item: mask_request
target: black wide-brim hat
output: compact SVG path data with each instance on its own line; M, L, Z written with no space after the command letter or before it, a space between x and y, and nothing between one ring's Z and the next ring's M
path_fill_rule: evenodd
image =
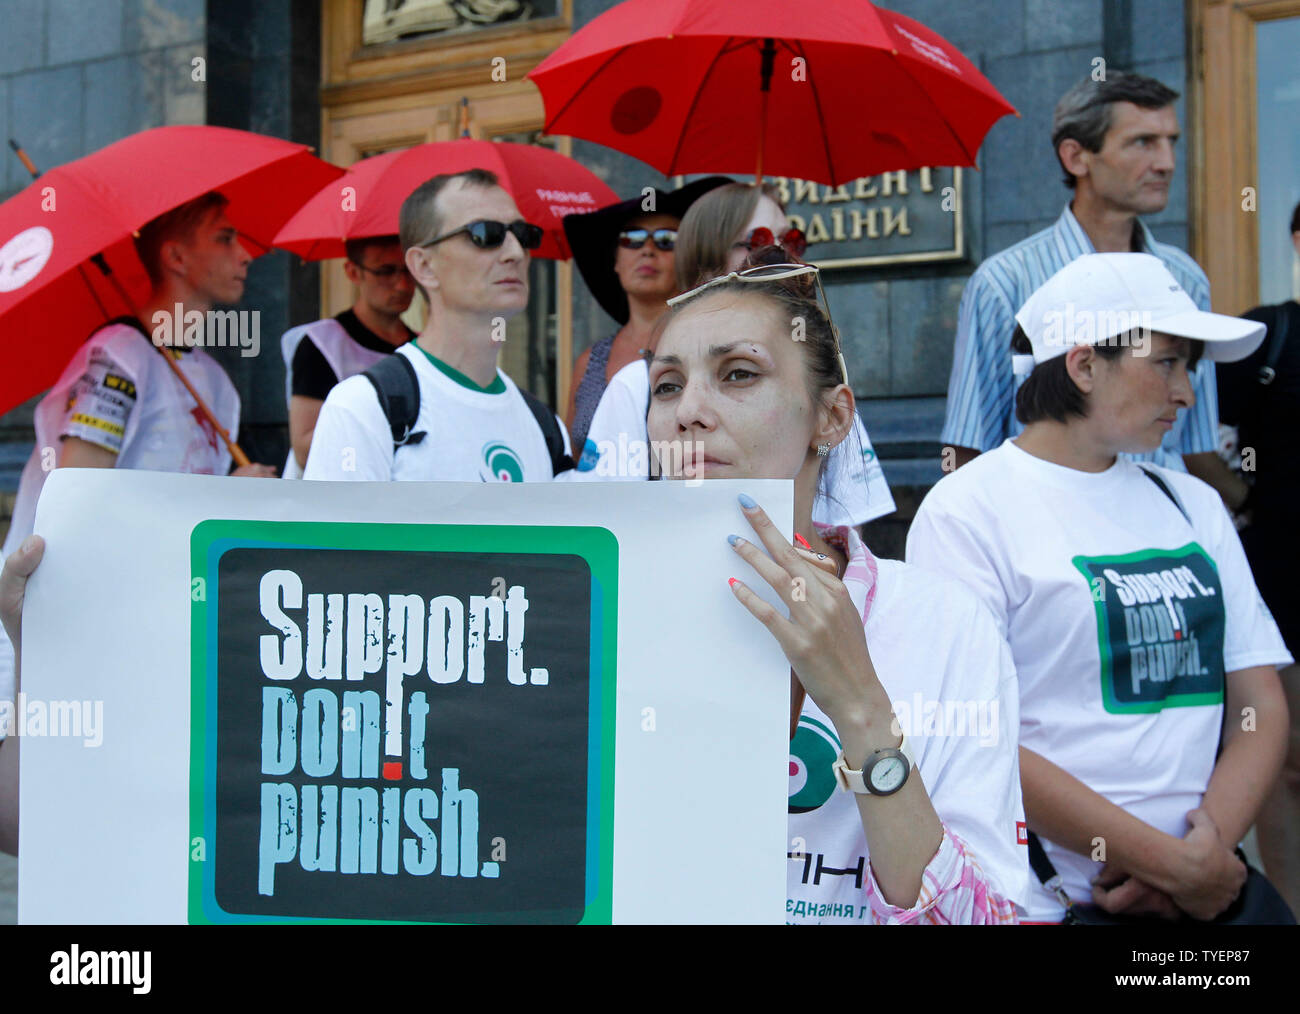
M635 197L589 213L570 214L563 218L563 225L574 260L586 284L602 308L621 325L627 324L630 313L628 301L614 269L614 262L619 234L630 219L661 214L681 219L695 200L717 187L736 181L724 176L712 176L689 183L674 191L654 190L654 211L644 210L644 196Z

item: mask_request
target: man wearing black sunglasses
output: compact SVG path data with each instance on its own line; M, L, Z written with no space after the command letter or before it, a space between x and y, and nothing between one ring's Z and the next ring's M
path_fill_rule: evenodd
M289 428L292 448L283 473L286 478L301 478L321 408L331 389L342 380L359 373L414 337L414 333L399 316L408 309L415 291L414 281L405 265L403 251L397 236L381 236L347 241L344 273L356 288L356 299L350 308L335 316L290 329L280 339L286 368Z
M498 370L497 361L510 319L527 307L529 253L541 244L542 230L524 220L511 196L488 170L477 169L434 177L415 190L403 204L400 217L400 242L407 270L429 304L425 329L393 356L333 389L321 411L304 477L311 479L454 481L544 481L570 466L567 436L556 415Z

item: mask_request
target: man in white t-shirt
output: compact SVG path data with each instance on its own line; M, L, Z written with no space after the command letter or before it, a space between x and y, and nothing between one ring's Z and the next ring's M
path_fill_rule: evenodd
M13 553L33 530L36 506L46 476L53 467L133 468L195 474L227 474L230 470L231 456L216 431L163 357L171 357L228 433L238 431L240 397L222 368L201 348L181 345L182 320L194 311L204 314L215 304L239 302L250 258L225 212L226 199L213 191L150 221L139 232L135 247L154 285L138 320L124 318L101 327L79 348L56 383L35 409L36 446L23 471L3 555ZM13 651L7 638L0 636L0 701L13 698ZM252 463L235 470L234 475L274 477L273 467Z
M907 560L964 580L987 604L1011 647L1020 686L1021 775L1027 818L1070 899L1129 916L1215 918L1240 892L1246 871L1232 852L1253 821L1280 766L1285 744L1285 705L1276 671L1291 658L1257 590L1231 520L1214 489L1188 474L1118 456L1153 449L1194 397L1190 379L1198 353L1221 363L1247 357L1263 336L1262 325L1201 312L1158 259L1146 254L1087 254L1065 267L1033 295L1015 318L1032 349L1033 371L1016 397L1024 432L941 480L924 499L908 535ZM1028 921L1059 921L1065 910L1056 894L1042 886L1031 895Z
M407 310L415 293L414 281L405 265L404 252L397 236L380 236L347 241L344 272L358 293L352 306L338 315L292 328L282 336L281 347L286 369L286 394L292 447L283 472L285 478L300 478L310 449L313 431L325 399L337 383L367 369L415 336L399 315Z
M569 448L562 422L523 392L496 366L507 320L527 307L529 251L539 246L542 230L523 221L513 199L486 169L438 176L417 188L403 204L400 217L400 239L407 268L429 302L428 322L421 334L396 352L414 378L419 406L410 425L395 427L396 400L384 397L369 373L345 379L329 393L318 417L304 474L305 479L453 481L548 481L563 467Z

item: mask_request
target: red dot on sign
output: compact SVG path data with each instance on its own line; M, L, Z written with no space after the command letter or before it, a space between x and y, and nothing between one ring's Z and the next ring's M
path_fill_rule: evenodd
M794 761L790 761L789 766L789 776L795 776L798 772L798 764Z
M400 780L402 777L402 762L385 762L382 769L383 778L387 780Z
M1176 640L1181 639L1182 634L1180 630L1175 630L1174 635Z

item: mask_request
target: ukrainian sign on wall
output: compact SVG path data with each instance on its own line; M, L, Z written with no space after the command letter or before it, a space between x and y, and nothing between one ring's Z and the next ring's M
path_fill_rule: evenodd
M956 168L926 168L909 171L896 171L858 179L837 187L781 177L771 180L777 186L793 227L803 230L810 244L805 259L824 268L853 267L953 260L963 259L965 241L962 169Z

